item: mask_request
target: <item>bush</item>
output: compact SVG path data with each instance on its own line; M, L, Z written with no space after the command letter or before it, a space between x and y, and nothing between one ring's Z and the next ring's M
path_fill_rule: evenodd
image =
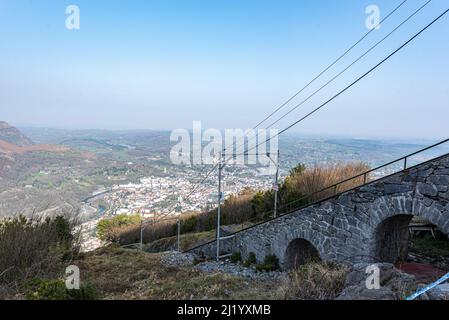
M101 297L97 290L90 284L80 285L80 289L76 289L68 290L67 289L69 300L97 300Z
M364 180L363 176L346 182L338 186L337 191L332 188L318 193L317 192L346 179L353 177L369 170L369 166L361 162L354 162L345 164L339 163L328 166L315 166L311 168L306 168L301 165L295 168L290 172L290 176L286 178L281 191L281 203L287 203L293 200L315 193L314 195L306 199L300 203L295 203L295 207L302 205L332 196L335 191L342 192L363 184Z
M349 270L346 266L333 263L319 262L321 263L311 263L301 266L300 268L290 272L288 279L281 284L278 289L279 299L308 300L333 300L340 294L344 287L347 274Z
M26 298L30 300L66 300L67 296L66 287L64 282L60 280L34 280L29 284L29 288L26 293Z
M97 225L97 235L100 240L106 241L117 242L120 236L120 234L124 229L128 227L133 226L133 227L138 226L140 231L140 225L142 220L140 215L134 214L136 215L129 215L121 214L115 216L111 218L105 219L100 220Z
M37 279L27 283L26 298L32 300L96 300L99 296L95 288L89 285L84 285L80 286L80 289L67 289L64 281L60 280L47 280Z
M278 270L280 269L278 257L277 259L276 255L272 254L273 255L267 255L265 258L263 263L256 266L256 270L260 272L262 271L266 271L266 272Z
M243 266L245 267L249 267L257 262L256 256L254 252L250 252L247 259L244 261Z
M242 258L241 257L241 253L239 252L235 252L231 255L230 260L233 264L234 263L240 262Z
M79 233L74 231L76 226L76 222L61 216L50 218L26 218L22 216L7 218L0 221L0 286L9 289L7 294L12 294L24 283L30 279L37 278L48 278L59 277L64 271L66 265L70 261L78 254L80 244Z

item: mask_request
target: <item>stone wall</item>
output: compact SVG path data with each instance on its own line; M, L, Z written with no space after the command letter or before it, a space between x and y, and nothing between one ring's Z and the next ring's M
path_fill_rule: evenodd
M262 261L267 254L274 254L278 257L283 268L287 268L294 252L287 250L290 243L296 239L302 239L313 245L322 260L353 263L387 260L391 262L402 257L407 244L404 231L405 221L410 220L412 216L419 216L435 225L445 234L449 234L449 155L442 157L343 193L328 200L317 203L308 207L237 233L233 239L221 241L222 254L240 251L244 259L251 252L255 252L258 261ZM215 256L215 241L192 250L196 253L211 257ZM384 248L386 239L397 242L389 248ZM406 217L401 220L389 219L396 216Z

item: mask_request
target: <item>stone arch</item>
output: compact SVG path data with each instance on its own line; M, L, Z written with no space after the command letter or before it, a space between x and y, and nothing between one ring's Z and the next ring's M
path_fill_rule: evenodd
M284 263L283 265L286 270L290 269L294 269L301 265L305 264L312 261L317 261L321 260L320 255L316 247L309 241L303 238L296 238L289 243L285 251L284 258Z
M395 263L399 261L405 261L408 255L409 233L409 224L413 216L401 214L390 217L382 221L377 227L375 231L375 260L381 262Z
M421 218L436 226L440 231L448 236L449 216L444 206L441 205L439 201L434 201L430 206L425 206L423 198L419 199L413 199L413 205L410 213L402 214L386 214L374 230L374 249L375 261L394 263L404 261L407 259L410 236L409 231L409 225L414 216ZM405 208L396 208L400 210Z
M367 212L370 219L368 226L370 237L370 257L375 261L380 261L393 263L403 260L407 257L409 236L409 223L414 216L421 218L436 226L440 231L449 237L449 206L448 201L438 196L431 198L418 193L409 192L401 194L387 195L380 196L372 202Z

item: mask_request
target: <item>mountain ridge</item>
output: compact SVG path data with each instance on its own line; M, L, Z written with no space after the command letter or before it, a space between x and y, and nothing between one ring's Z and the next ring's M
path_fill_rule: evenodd
M10 125L9 123L0 120L0 140L4 141L10 144L20 147L28 147L34 145L34 142L15 127Z
M27 152L35 151L56 152L64 152L70 149L64 146L44 144L36 144L29 138L20 131L20 130L6 122L0 120L0 153L7 154L19 154Z

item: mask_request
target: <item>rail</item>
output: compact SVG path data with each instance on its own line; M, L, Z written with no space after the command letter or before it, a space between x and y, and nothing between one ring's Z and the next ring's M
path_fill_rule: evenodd
M305 208L311 205L327 200L353 188L350 188L342 191L339 187L346 183L350 182L354 180L363 178L363 182L355 188L359 188L369 183L385 178L384 176L378 179L368 180L370 174L374 172L392 165L399 162L403 163L402 170L399 170L391 174L391 175L406 171L411 167L408 167L408 160L412 157L442 145L449 142L449 138L414 152L402 157L356 175L338 182L329 186L301 197L283 205L278 208L279 212L283 209L288 209L275 217L271 217L265 220L258 218L257 219L255 224L246 227L243 225L255 221L253 218L242 223L242 228L230 235L233 235L261 224L278 219L292 213ZM316 201L312 201L303 205L291 209L292 205L302 202L308 199L316 199ZM189 251L194 249L216 241L217 240L213 240L195 247L185 250ZM320 198L315 197L328 191L331 190L331 194ZM275 211L271 210L260 214L261 216L266 216ZM416 166L441 157L441 156L413 165Z

